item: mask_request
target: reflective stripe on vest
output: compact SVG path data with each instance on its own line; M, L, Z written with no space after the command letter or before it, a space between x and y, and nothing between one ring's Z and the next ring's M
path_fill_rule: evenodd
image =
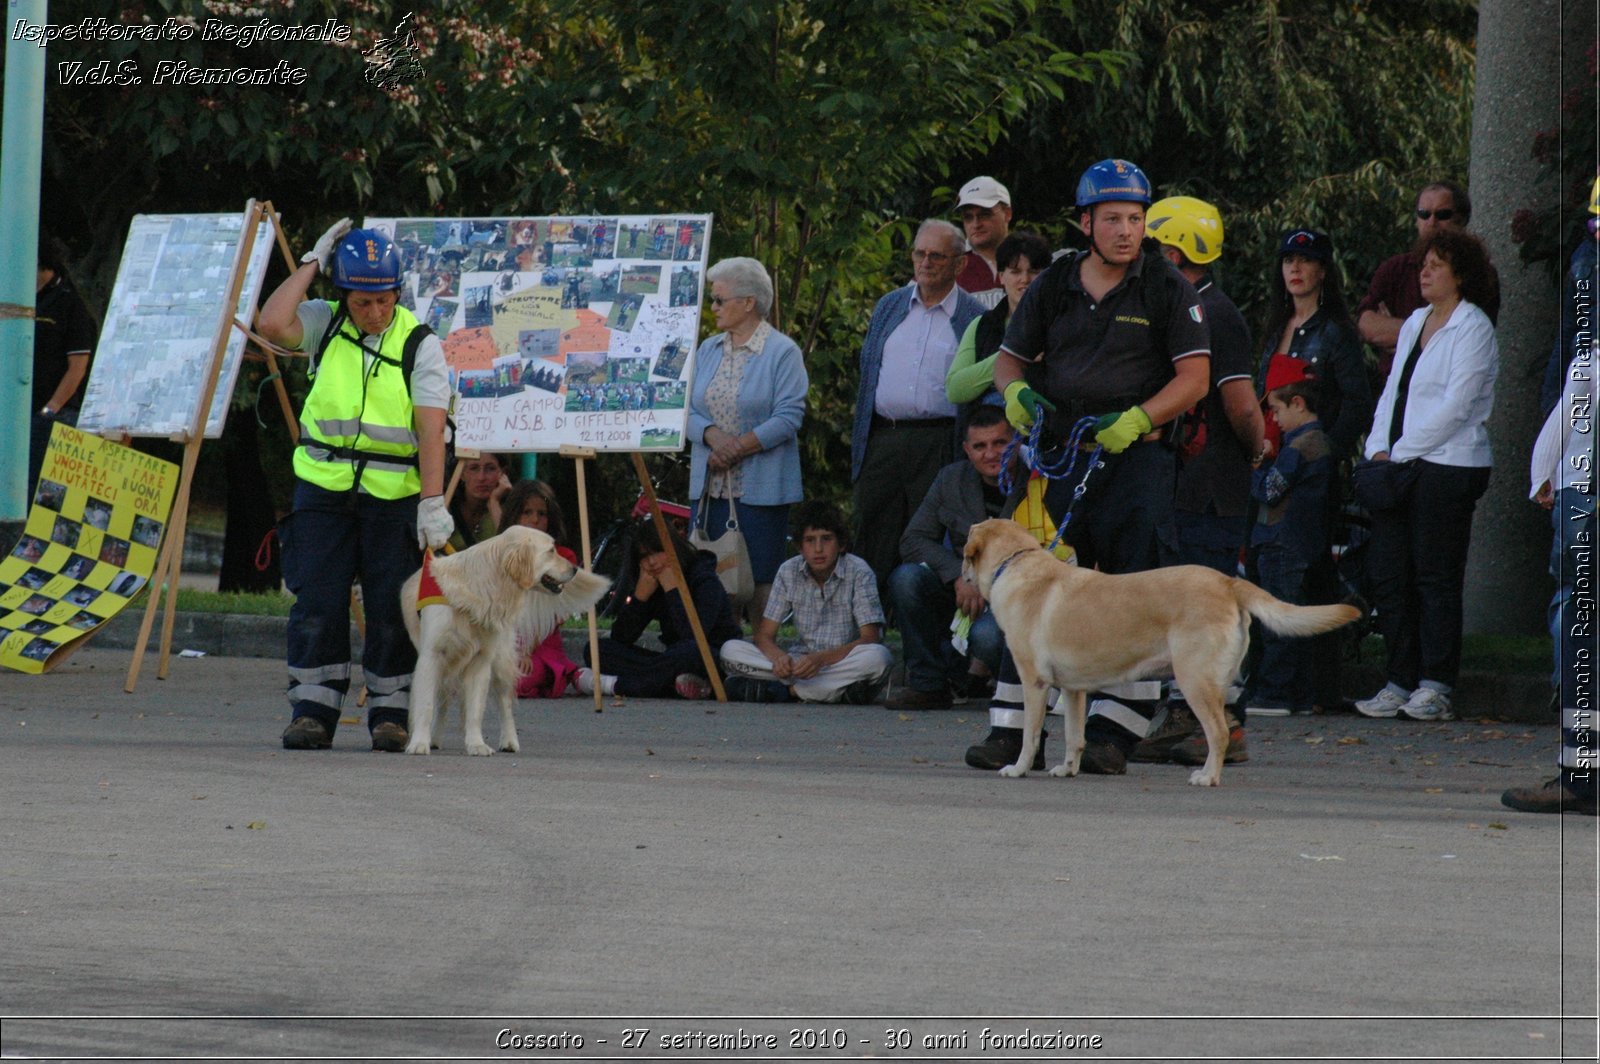
M418 323L412 312L397 304L390 328L384 334L378 352L387 361L375 361L370 371L365 363L367 354L353 338L348 321L325 348L300 417L301 444L295 450L293 463L296 476L329 491L347 491L353 486L356 464L365 459L359 490L378 498L399 499L420 493L420 475L416 465L417 444L410 390L401 367L405 342ZM360 451L361 459L349 457L348 450Z

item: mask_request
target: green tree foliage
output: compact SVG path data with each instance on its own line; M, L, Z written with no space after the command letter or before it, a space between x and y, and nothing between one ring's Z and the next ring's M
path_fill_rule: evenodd
M1409 210L1419 186L1443 177L1465 182L1470 134L1476 5L1468 0L1441 0L1395 5L1308 0L1128 0L1118 4L1055 8L1044 31L1065 48L1110 48L1133 57L1120 84L1069 85L1063 100L1035 110L1003 149L1020 207L1031 219L1055 219L1063 232L1078 219L1070 208L1077 175L1091 162L1111 155L1136 161L1148 172L1159 196L1187 194L1213 201L1224 215L1228 241L1218 273L1253 323L1261 320L1279 232L1310 225L1330 232L1349 290L1359 295L1379 262L1405 247L1415 235Z
M107 291L133 212L236 210L249 195L274 201L299 249L340 214L471 215L702 210L716 214L712 257L751 253L768 264L778 285L778 323L805 346L814 385L803 443L810 491L842 498L857 351L874 300L909 276L908 237L919 217L951 214L951 187L977 173L992 173L1012 187L1019 216L1067 243L1076 241L1071 201L1076 177L1089 162L1115 154L1141 163L1164 194L1192 193L1217 201L1229 225L1223 279L1252 317L1258 317L1279 229L1309 223L1332 231L1343 269L1358 291L1377 263L1409 242L1411 195L1425 180L1466 175L1475 6L1468 0L1381 5L1324 0L1136 0L1091 6L1063 0L768 0L655 4L560 0L448 1L414 13L423 79L380 89L363 78L363 56L404 12L363 0L145 0L120 6L123 21L315 24L331 18L352 32L342 45L186 41L52 44L46 120L46 216L87 259L89 288ZM307 72L302 86L151 86L148 81L161 59L208 67L292 65ZM137 87L59 85L56 63L134 60L148 80ZM616 493L630 492L631 470L616 462Z

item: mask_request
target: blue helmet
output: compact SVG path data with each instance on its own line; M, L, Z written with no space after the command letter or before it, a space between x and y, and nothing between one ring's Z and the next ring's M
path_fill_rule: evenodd
M397 250L388 237L375 229L355 229L341 239L336 247L332 267L332 281L340 289L366 291L385 291L399 288L401 284L401 261Z
M1106 159L1091 166L1083 174L1077 186L1076 203L1081 209L1100 202L1135 202L1148 207L1152 201L1151 186L1146 176L1138 166L1123 159Z

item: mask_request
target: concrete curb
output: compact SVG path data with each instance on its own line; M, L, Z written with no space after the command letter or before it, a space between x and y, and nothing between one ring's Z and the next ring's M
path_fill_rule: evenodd
M268 658L282 658L286 641L287 617L180 612L175 616L172 653L191 648L212 656ZM1519 724L1546 724L1554 722L1549 712L1550 686L1547 676L1535 674L1505 674L1470 670L1462 675L1455 699L1458 715L1467 719L1486 719ZM144 610L141 603L132 608L123 612L94 634L92 644L101 649L133 649ZM1347 696L1364 697L1383 685L1381 668L1373 662L1346 663L1341 676ZM568 656L579 663L588 659L588 643L586 630L566 630L563 634ZM896 679L902 676L898 640L889 643L896 657ZM653 632L645 635L642 645L659 648ZM156 647L160 628L153 633L146 652ZM360 638L352 627L352 645L359 654Z

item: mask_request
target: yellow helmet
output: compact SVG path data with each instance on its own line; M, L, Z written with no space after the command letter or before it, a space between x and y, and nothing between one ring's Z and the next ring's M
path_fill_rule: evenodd
M1149 208L1146 219L1146 230L1160 242L1181 250L1191 263L1200 265L1212 262L1220 256L1224 238L1223 224L1219 213L1213 205L1194 197L1177 196L1161 199Z
M1600 176L1598 176L1592 186L1588 207L1589 213L1596 215L1600 215Z

